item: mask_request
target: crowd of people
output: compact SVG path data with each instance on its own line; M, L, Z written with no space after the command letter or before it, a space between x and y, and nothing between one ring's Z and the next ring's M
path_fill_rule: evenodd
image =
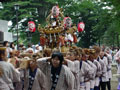
M34 47L31 47L31 45L28 45L27 49L23 44L17 51L15 48L14 43L10 43L10 45L9 46L9 42L5 41L2 47L0 47L0 90L111 90L111 82L112 74L111 67L113 56L112 52L111 54L111 49L107 47L103 49L98 46L92 46L89 48L82 48L75 46L71 46L67 52L61 52L59 49L55 48L54 49L48 48L44 48L44 50L41 46L37 45L34 45ZM120 51L118 51L114 56L114 58L118 64L118 73L120 73L120 69L119 65L120 59Z

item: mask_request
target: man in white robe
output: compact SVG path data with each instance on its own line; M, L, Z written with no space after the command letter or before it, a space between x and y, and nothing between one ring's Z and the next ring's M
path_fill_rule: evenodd
M38 59L37 64L38 62L38 67L42 70L45 75L47 79L46 81L48 90L52 89L55 90L74 90L74 76L70 70L69 68L64 65L62 65L62 63L63 59L64 61L63 56L62 54L58 52L54 52L52 55L51 60L50 58L46 58L44 58ZM53 70L57 69L58 71L60 66L61 68L59 73L56 77L55 75L56 78L55 79L57 82L52 81L54 80L54 78L52 78L54 74L52 74L52 68L54 68ZM51 62L53 63L50 64L50 63ZM50 62L49 61L49 59L50 59ZM58 72L57 70L56 72ZM54 71L53 73L55 73ZM61 63L58 63L59 62Z

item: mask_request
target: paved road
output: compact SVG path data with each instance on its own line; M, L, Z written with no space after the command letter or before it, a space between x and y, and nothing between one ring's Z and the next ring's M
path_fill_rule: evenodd
M117 78L113 76L111 82L111 90L117 90L118 80ZM116 74L117 73L117 69L116 66L113 66L112 69L112 74Z

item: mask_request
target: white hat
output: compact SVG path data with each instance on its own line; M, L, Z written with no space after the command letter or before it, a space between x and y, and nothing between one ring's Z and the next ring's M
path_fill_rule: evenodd
M26 51L26 52L31 51L33 51L33 48L28 48Z
M39 45L38 44L34 47L38 47Z

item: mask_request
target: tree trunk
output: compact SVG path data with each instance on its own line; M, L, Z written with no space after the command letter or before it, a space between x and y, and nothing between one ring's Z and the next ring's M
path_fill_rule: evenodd
M119 34L116 34L117 40L117 45L119 48Z

